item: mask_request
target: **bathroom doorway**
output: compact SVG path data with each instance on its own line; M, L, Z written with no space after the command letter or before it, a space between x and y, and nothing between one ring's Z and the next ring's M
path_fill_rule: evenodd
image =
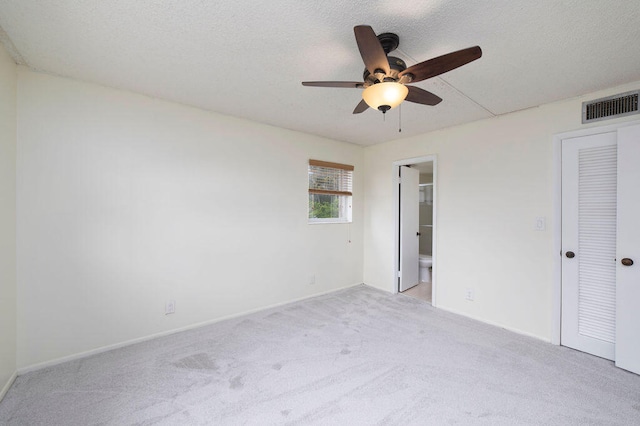
M436 156L429 156L404 160L394 163L394 177L396 221L396 239L394 285L394 292L398 292L427 301L435 306L436 284L435 240L436 198Z

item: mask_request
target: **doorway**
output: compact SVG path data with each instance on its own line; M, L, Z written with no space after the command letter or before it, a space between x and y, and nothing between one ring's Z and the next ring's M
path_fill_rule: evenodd
M394 292L398 292L427 301L435 307L436 301L436 222L436 156L425 156L394 162L394 177L395 199L394 208L396 212L395 230L396 236L395 240L396 244L394 267Z
M640 123L625 123L615 126L608 126L560 135L556 138L560 184L559 210L560 230L559 289L556 293L557 303L560 312L556 312L557 343L588 353L615 361L616 366L640 374L640 333L637 327L640 317L637 307L640 302L640 271L633 261L640 262L640 229L635 222L640 213L640 197L637 190L640 173L637 166L640 161Z

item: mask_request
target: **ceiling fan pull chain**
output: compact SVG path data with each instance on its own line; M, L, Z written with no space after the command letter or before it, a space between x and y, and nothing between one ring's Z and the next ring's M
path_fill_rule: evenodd
M402 105L400 104L398 108L399 114L399 133L401 133L401 111Z

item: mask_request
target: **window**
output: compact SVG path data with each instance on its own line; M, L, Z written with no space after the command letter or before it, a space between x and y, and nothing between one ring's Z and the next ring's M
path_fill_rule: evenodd
M354 167L350 165L339 164L315 160L309 160L309 223L346 223L351 222L352 178Z

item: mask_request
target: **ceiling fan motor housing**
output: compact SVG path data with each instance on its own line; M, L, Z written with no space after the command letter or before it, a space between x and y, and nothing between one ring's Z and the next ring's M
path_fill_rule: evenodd
M388 60L390 69L390 74L386 75L377 73L372 75L366 68L363 73L364 87L381 82L397 82L399 79L398 74L403 71L407 68L406 63L401 59L396 57L388 56Z

